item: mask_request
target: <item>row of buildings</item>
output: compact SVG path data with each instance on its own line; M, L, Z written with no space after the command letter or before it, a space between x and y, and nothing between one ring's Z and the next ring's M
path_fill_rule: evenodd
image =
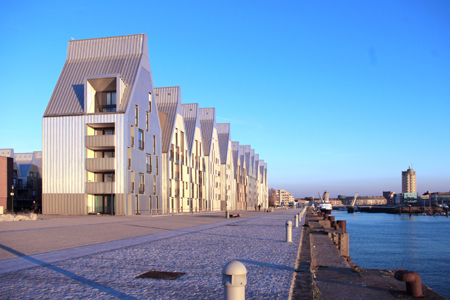
M43 149L42 154L43 180L42 211L46 214L76 214L81 215L93 213L128 215L133 214L162 214L188 212L252 209L258 205L268 207L268 186L267 165L251 147L231 140L230 123L216 123L215 108L201 108L197 103L183 104L180 87L154 88L148 55L148 43L146 34L127 36L69 41L67 58L43 117Z

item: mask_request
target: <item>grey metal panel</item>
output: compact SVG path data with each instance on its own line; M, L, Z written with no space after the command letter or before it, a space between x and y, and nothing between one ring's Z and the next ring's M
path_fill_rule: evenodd
M86 193L89 194L108 194L115 193L115 186L114 182L86 182Z
M195 138L195 129L198 128L201 130L201 126L199 116L199 105L196 103L192 104L182 104L184 120L188 146L189 150L189 155L191 156L193 150L193 146Z
M216 125L218 134L219 150L221 162L223 164L225 164L227 160L228 150L228 146L231 141L230 140L230 123L217 123Z
M157 104L158 110L163 112L168 115L162 129L162 152L168 153L171 142L177 114L183 115L183 112L181 104L181 94L180 87L166 87L162 88L155 88L154 90L155 100Z
M93 135L91 136L86 136L86 147L89 148L99 149L104 148L110 148L115 147L115 135Z
M126 109L141 59L143 45L147 43L147 38L145 34L136 35L85 40L69 41L67 58L43 117L62 115L75 115L84 113L84 88L83 81L86 76L106 74L120 74L121 78L127 86L125 89L122 101L118 110L123 112Z
M100 172L103 171L110 171L115 169L115 158L87 158L86 161L86 170L89 171L95 172L96 171Z
M200 108L199 110L200 116L199 114L200 119L202 134L204 153L205 157L210 155L213 132L213 131L216 127L215 108Z

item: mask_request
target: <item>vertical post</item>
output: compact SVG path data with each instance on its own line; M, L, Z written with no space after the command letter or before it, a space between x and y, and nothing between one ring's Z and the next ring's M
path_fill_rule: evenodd
M286 242L292 242L292 223L291 221L287 221L286 224Z
M246 277L247 271L245 267L241 262L237 261L233 261L228 263L223 267L222 274L222 283L224 286L224 300L245 300L245 286L247 283L247 279Z

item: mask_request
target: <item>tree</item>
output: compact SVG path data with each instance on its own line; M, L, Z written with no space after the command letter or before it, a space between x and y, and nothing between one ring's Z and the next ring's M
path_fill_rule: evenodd
M269 190L269 207L273 206L274 207L278 201L278 197L276 193L276 190L272 188L270 189Z

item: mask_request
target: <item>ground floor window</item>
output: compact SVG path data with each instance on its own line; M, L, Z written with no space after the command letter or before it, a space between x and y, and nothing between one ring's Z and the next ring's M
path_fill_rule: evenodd
M99 195L95 196L95 211L101 214L114 214L115 212L115 196L113 195Z

